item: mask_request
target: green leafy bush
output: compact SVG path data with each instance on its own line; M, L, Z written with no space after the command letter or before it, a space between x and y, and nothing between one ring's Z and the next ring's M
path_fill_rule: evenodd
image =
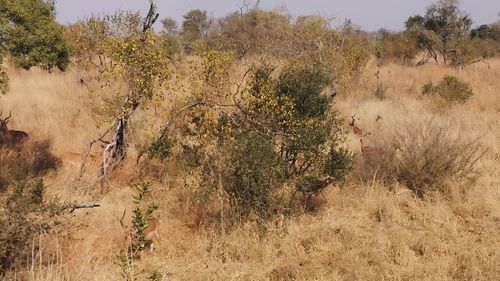
M165 135L157 139L151 143L149 145L146 149L146 153L147 153L149 159L154 159L154 158L162 160L166 158L171 155L171 150L175 144L175 142L169 138L167 137L169 136Z
M422 88L422 92L421 90L422 95L426 96L430 94L434 91L434 86L432 82L430 81L426 83L425 83Z
M133 202L135 206L132 218L133 228L135 231L137 239L132 243L130 251L137 251L142 250L147 247L151 243L146 238L144 231L144 229L148 226L148 222L152 217L153 212L159 207L156 204L152 203L143 206L143 201L145 196L151 192L150 187L150 183L146 182L136 185L136 192L133 196Z
M227 175L226 191L234 208L238 210L241 214L247 214L252 211L263 217L270 215L269 212L276 208L280 203L278 198L274 198L273 195L278 190L285 180L286 172L286 162L274 151L273 146L257 135L250 133L240 135L236 141L237 145L232 152L230 163L230 171Z
M425 95L432 93L437 94L448 102L453 103L464 103L473 96L473 92L469 85L458 78L453 76L446 76L435 86L430 82L426 83L423 87L422 92Z
M291 214L315 209L312 200L328 186L342 181L351 169L352 154L343 146L345 134L342 121L335 110L331 108L332 99L324 95L323 91L331 84L330 72L322 68L305 65L289 65L277 73L272 67L264 66L255 68L233 112L219 111L221 107L208 108L201 114L193 114L182 138L191 140L183 148L182 160L189 162L200 175L200 188L197 194L197 204L211 205L217 198L229 206L230 213L236 218L246 218L254 216L265 220L277 214Z
M153 212L157 210L158 206L153 203L146 203L146 197L151 191L151 186L149 182L142 182L135 186L135 192L132 196L132 201L135 206L132 212L132 219L131 217L132 226L126 230L127 242L126 248L121 250L120 254L117 256L119 265L122 271L122 275L125 280L138 280L137 272L135 270L135 265L134 260L139 259L142 251L152 245L152 241L146 235L145 231L149 223L153 217ZM125 228L123 220L125 217L126 212L125 211L119 223Z
M45 187L41 179L20 181L12 184L7 196L0 198L0 201L4 207L0 211L0 242L0 276L13 267L19 266L25 263L28 257L32 254L31 243L32 239L44 231L50 228L53 214L57 212L55 205L48 204L44 202L44 193Z
M4 47L12 57L12 61L17 67L28 69L33 66L38 65L44 68L49 69L56 67L62 70L66 69L69 63L70 50L64 38L64 27L55 21L53 7L42 0L30 0L22 1L0 0L0 30L2 30L2 38L0 41L0 47Z
M69 64L70 50L64 38L64 27L55 21L55 13L53 5L44 0L28 0L22 1L4 0L0 0L0 94L5 94L9 89L9 81L7 73L2 70L2 66L4 57L8 57L15 67L26 69L36 66L49 70L56 68L61 70L65 70Z

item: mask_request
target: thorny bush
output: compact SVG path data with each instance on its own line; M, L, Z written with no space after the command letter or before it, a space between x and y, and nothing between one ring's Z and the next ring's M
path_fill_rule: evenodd
M474 182L481 173L479 164L486 151L477 139L468 140L463 138L459 131L454 131L431 120L418 124L408 124L400 130L389 133L385 140L373 145L371 154L364 156L362 165L361 177L367 180L379 179L389 184L395 181L405 185L419 197L423 197L430 192L439 192L447 195L451 183L463 188Z

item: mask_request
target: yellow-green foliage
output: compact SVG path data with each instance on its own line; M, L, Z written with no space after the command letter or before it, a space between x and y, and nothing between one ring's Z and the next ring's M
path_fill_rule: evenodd
M235 12L221 19L217 26L217 32L210 34L206 41L206 47L210 49L229 51L234 51L238 56L242 57L246 55L259 54L277 54L282 51L281 49L288 38L290 33L290 18L288 15L274 11L266 11L258 9L253 9L243 14Z
M107 54L108 60L104 66L100 68L98 74L93 78L99 84L99 88L93 90L91 94L92 97L99 93L99 99L93 101L102 103L101 108L102 112L109 112L104 117L105 121L118 116L123 116L139 106L146 108L153 102L159 102L163 93L162 88L170 77L169 59L165 48L158 44L159 36L149 31L147 32L126 37L111 38L104 43L103 52ZM123 105L126 96L128 97L127 104Z
M220 88L225 91L229 90L227 87L229 81L227 81L230 68L235 59L233 54L229 52L222 52L211 50L213 51L208 51L202 54L203 64L202 66L203 70L203 77L206 84L212 87L216 88Z
M293 38L288 49L287 58L294 64L311 65L328 69L341 91L347 92L356 82L362 69L367 63L370 56L370 45L368 39L354 26L348 22L337 31L331 27L328 20L319 16L308 16L299 18L293 28Z
M66 39L71 48L73 59L78 66L86 68L92 65L102 65L106 57L98 57L108 55L103 48L109 39L117 37L126 37L131 36L140 32L141 24L141 18L138 13L118 11L112 15L98 16L92 16L86 19L78 21L70 25L66 30Z
M339 60L340 61L340 65L335 74L337 82L341 86L343 90L348 91L354 84L357 80L363 68L367 63L370 57L369 44L368 40L364 37L358 34L349 34L344 40ZM337 60L333 60L329 64L334 65L339 62Z
M404 64L411 64L418 51L417 45L414 37L409 34L411 33L405 32L394 33L384 30L380 31L377 39L375 43L375 55L382 63L393 62Z
M298 65L314 65L330 69L332 74L341 89L347 91L356 82L361 70L367 64L370 54L370 45L366 35L361 32L356 27L349 23L339 29L333 28L329 19L318 15L298 17L295 23L291 23L289 15L274 11L265 11L255 8L243 14L234 13L222 19L204 41L203 49L209 52L214 50L234 52L235 56L240 57L257 54L285 60Z
M331 99L321 94L331 81L331 75L327 69L298 64L288 65L282 70L276 70L273 76L274 69L269 66L257 67L246 72L251 75L243 85L238 85L239 92L226 88L231 64L231 55L218 52L204 53L203 70L203 96L197 97L204 106L190 114L178 137L183 152L174 156L177 160L189 164L190 172L200 176L194 187L196 203L206 207L213 204L215 195L222 196L235 216L244 217L253 214L261 218L269 218L276 214L290 213L310 209L309 201L331 183L342 181L350 167L350 153L342 148L343 136L341 121L336 112L329 109Z

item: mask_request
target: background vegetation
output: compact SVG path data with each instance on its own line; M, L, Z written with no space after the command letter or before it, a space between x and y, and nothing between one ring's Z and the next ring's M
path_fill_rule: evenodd
M195 9L185 14L181 23L150 13L147 18L136 12L117 12L112 15L93 16L63 27L55 22L53 1L0 1L0 92L0 110L13 113L7 128L0 131L0 279L53 280L230 280L375 280L386 279L451 280L494 280L500 273L500 254L494 246L500 236L500 182L498 78L500 74L499 22L474 26L470 17L455 0L441 0L428 6L424 15L409 16L404 31L365 32L349 21L335 27L330 19L318 15L294 17L282 11L260 9L254 4L220 18L212 18L207 11ZM144 232L151 217L160 218L158 238L149 238ZM28 132L28 139L13 146L10 142L13 130ZM132 229L120 227L127 211L132 215ZM92 209L74 208L93 202L100 206ZM156 23L155 32L143 22Z

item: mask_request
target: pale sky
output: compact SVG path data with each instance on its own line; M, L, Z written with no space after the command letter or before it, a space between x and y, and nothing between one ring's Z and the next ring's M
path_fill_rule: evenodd
M309 0L260 0L260 8L271 9L285 7L293 16L317 14L335 18L334 24L341 24L347 17L367 31L375 31L381 28L386 28L392 30L400 30L404 28L404 23L409 16L417 14L423 14L426 6L436 1L429 0ZM110 14L118 10L140 11L144 14L148 8L149 0L57 0L57 20L66 25L78 19L94 15ZM213 17L220 17L237 10L244 0L156 0L161 19L168 17L174 18L180 24L185 13L192 9L200 9L207 10ZM474 21L474 26L492 23L500 20L500 0L461 0L461 9L468 12Z

